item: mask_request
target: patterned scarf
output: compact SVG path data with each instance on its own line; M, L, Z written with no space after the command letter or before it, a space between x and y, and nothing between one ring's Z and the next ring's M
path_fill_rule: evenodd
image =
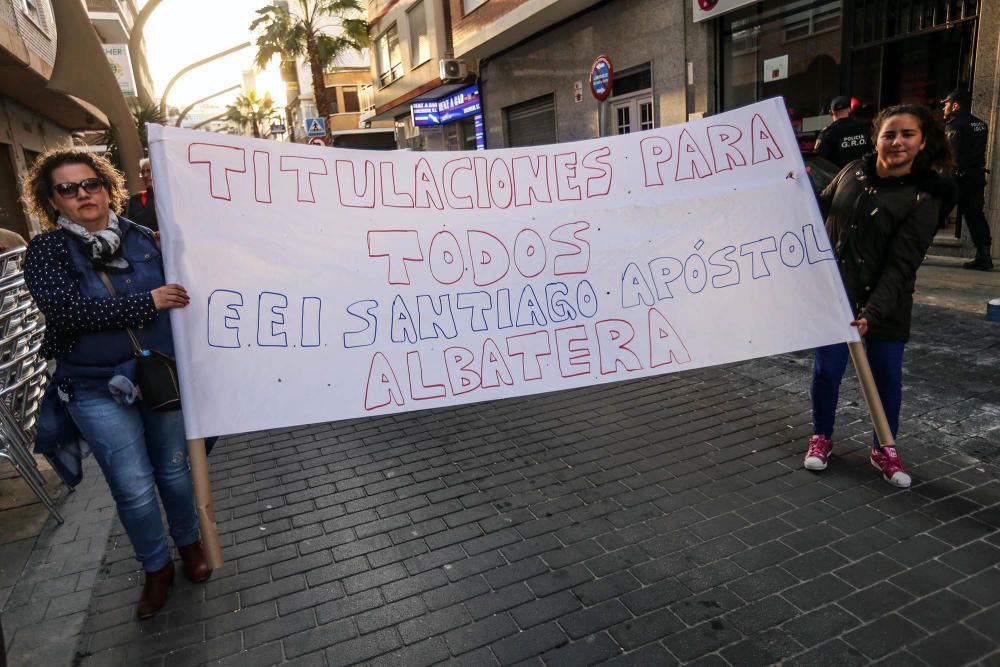
M96 270L128 270L131 265L119 252L121 247L122 237L117 215L113 211L109 211L107 228L95 233L90 232L80 225L71 221L62 215L58 215L57 224L80 242Z

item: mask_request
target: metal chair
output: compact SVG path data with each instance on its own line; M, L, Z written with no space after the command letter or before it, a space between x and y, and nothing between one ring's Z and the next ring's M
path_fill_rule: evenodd
M21 271L26 250L22 248L0 253L0 458L7 459L58 522L62 523L63 519L45 488L46 481L41 473L31 452L40 404L48 378L46 363L39 354L45 328L39 311L26 287Z
M32 490L59 523L63 523L63 518L56 508L54 502L45 489L46 481L39 470L31 451L31 444L41 400L47 380L47 364L36 356L36 364L29 374L0 391L0 458L5 458L11 463Z

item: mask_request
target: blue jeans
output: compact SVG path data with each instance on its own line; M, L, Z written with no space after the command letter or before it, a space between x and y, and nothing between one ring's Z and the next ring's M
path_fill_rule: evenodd
M813 424L813 432L830 438L833 432L840 385L849 357L848 344L841 343L815 349L811 389ZM900 341L865 340L866 353L876 386L894 438L898 431L901 402L903 356L905 343ZM877 443L877 439L873 434L873 443Z
M159 490L175 545L186 546L198 540L199 529L181 411L155 412L137 404L126 407L116 402L105 387L87 387L76 384L74 398L66 405L69 413L84 439L88 442L103 472L117 506L119 516L136 552L136 557L146 571L156 571L166 566L171 559L155 491Z

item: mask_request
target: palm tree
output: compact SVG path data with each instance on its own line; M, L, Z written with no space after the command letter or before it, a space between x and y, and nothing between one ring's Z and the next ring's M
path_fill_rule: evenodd
M155 103L141 105L132 109L132 116L137 128L144 155L148 155L147 123L165 124L166 120ZM100 135L99 142L106 145L106 155L112 160L113 164L119 165L119 149L113 132L109 129Z
M361 0L275 0L270 4L256 11L259 17L250 24L250 31L262 30L255 42L258 50L255 65L261 69L265 68L275 54L290 60L303 56L309 63L317 111L325 120L332 111L325 87L324 73L341 54L350 50L360 50L370 44L366 22L363 18Z
M262 128L265 121L271 117L274 112L275 107L269 93L265 92L262 98L256 92L252 90L236 97L233 104L227 105L225 118L236 123L243 129L250 127L253 137L262 138Z

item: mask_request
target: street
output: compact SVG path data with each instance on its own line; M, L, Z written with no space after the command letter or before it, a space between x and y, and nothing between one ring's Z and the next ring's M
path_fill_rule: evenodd
M204 585L177 578L165 610L153 620L136 622L133 607L142 582L130 546L99 487L81 509L70 496L65 512L102 513L110 535L106 545L81 528L66 543L48 526L4 614L14 664L175 665L517 664L818 664L996 665L1000 659L1000 479L1000 400L994 379L1000 364L999 325L984 321L985 295L999 291L995 275L962 271L947 260L931 261L921 270L912 342L908 345L900 451L915 479L911 491L884 484L866 460L870 429L855 380L845 379L832 465L820 475L801 469L805 440L810 435L808 388L811 355L805 353L542 396L229 437L220 442L210 460L226 565ZM52 577L88 549L105 559L94 571L89 608L68 606L85 588L88 571Z

